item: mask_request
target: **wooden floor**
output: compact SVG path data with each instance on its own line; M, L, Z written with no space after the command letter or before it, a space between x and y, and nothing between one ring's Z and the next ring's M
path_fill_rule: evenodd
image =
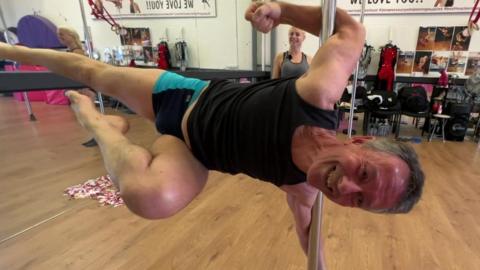
M69 200L61 194L66 187L106 174L97 148L85 148L80 145L88 136L76 123L68 107L34 103L33 108L38 119L37 123L29 121L22 103L0 96L0 247L0 269L181 269L190 270L219 269L223 270L242 269L250 270L305 269L306 261L297 241L293 221L285 202L285 195L271 185L243 176L230 176L213 172L205 191L180 214L167 220L147 221L134 216L124 207L115 208L101 207L93 200ZM323 230L325 238L328 270L363 269L373 270L406 269L467 270L480 269L480 152L473 142L454 143L437 141L416 145L427 175L424 197L419 206L409 215L377 215L358 210L339 207L327 201L325 207ZM138 144L148 146L156 137L153 126L135 116L128 116L132 128L128 136Z

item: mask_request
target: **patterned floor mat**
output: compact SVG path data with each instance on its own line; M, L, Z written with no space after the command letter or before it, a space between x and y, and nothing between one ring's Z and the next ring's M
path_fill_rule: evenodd
M94 179L87 180L85 183L66 188L63 194L71 199L76 199L91 198L97 200L102 206L106 206L106 205L115 207L123 205L124 203L123 199L120 196L118 191L113 184L108 174Z

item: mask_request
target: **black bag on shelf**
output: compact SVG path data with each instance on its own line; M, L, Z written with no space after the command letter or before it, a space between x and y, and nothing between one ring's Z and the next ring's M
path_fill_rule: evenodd
M424 88L420 86L414 87L405 87L401 89L398 94L398 98L401 104L402 110L414 113L426 112L428 110L429 104L426 92Z

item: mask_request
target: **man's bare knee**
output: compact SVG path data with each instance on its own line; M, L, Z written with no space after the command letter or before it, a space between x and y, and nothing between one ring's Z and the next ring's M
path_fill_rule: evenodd
M148 179L142 179L142 181L138 182L138 186L131 186L123 188L120 193L127 207L134 213L146 219L161 219L173 216L186 206L181 197L179 192L170 187L159 185L150 186L150 185L145 186L143 181L148 181Z

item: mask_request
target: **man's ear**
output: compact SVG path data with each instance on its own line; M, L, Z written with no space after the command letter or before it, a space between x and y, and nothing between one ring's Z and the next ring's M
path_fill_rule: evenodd
M348 143L359 145L375 139L375 137L371 136L354 136L356 137L352 137L349 141L348 139Z

